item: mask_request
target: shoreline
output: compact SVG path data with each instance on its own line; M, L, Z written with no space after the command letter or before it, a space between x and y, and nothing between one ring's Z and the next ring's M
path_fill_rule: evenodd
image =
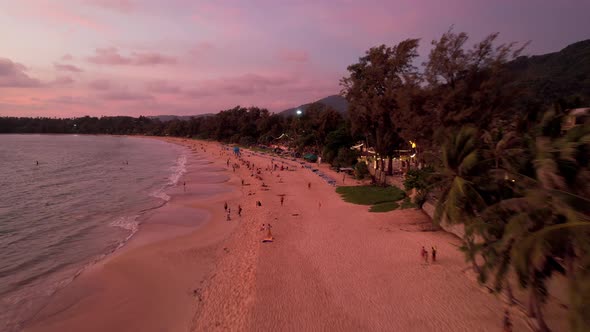
M72 288L62 296L61 306L46 310L44 317L24 331L51 331L74 330L97 331L113 330L170 331L264 330L291 331L312 330L485 331L500 330L504 308L501 298L488 293L465 271L466 264L462 253L457 248L460 242L456 237L445 232L421 232L419 224L432 222L422 211L412 209L370 214L367 207L344 202L329 183L309 168L291 160L243 150L243 161L238 161L221 143L181 139L166 139L195 147L206 146L207 152L198 159L229 178L224 184L232 188L232 192L225 192L208 175L209 189L218 188L214 195L207 197L178 196L169 201L180 207L193 208L178 214L162 209L161 221L142 225L143 235L152 234L145 242L137 240L95 271L79 278L78 292ZM182 234L184 220L200 208L210 213L210 220L188 234ZM419 258L419 247L431 245L438 247L438 261L424 264ZM222 206L227 201L234 212L238 203L243 207L242 217L232 216L232 221L226 221ZM271 222L275 242L262 244L261 224ZM527 331L525 317L512 310L514 331ZM547 320L557 331L562 327L559 313L548 313ZM263 171L273 163L289 165L286 171ZM239 166L234 173L227 169L226 159ZM333 171L321 166L323 171L341 183ZM246 162L263 170L260 174L246 167ZM284 197L284 207L279 197Z
M89 257L85 260L81 260L79 264L66 267L47 275L42 287L37 287L45 294L37 297L36 302L29 303L26 311L20 308L10 308L17 314L9 318L5 323L9 331L19 331L31 321L35 315L50 303L53 297L63 289L67 287L87 271L119 254L122 250L137 233L139 229L139 224L151 213L167 205L170 199L166 192L173 188L186 171L184 167L186 156L190 151L187 147L180 145L178 154L174 160L174 166L168 170L163 170L162 175L168 182L162 182L160 188L154 191L145 191L140 195L153 200L150 207L150 203L136 206L132 209L127 210L112 218L108 219L103 227L115 229L118 236L110 238L115 240L115 246ZM43 134L6 134L10 135L33 136L100 136L120 138L154 138L149 136L127 135L89 135L67 134Z
M187 151L186 171L175 184L162 191L170 196L169 200L157 208L144 211L137 217L138 231L132 234L119 248L88 264L76 274L73 280L53 294L46 305L24 324L24 331L53 331L66 330L70 327L80 329L89 330L89 325L80 326L82 317L86 320L88 312L115 300L120 294L113 293L106 297L92 290L107 284L119 287L122 281L120 277L112 274L112 269L125 273L126 267L121 262L137 258L143 259L146 266L152 264L150 255L145 255L157 248L161 249L192 237L203 239L202 251L207 251L205 247L213 245L211 241L207 242L204 238L210 235L219 242L231 232L234 227L218 227L222 217L211 207L223 200L235 199L238 193L226 170L214 162L211 157L202 153L195 154L191 146L178 139L154 138L169 143L183 146ZM204 277L213 267L210 259L194 269ZM149 289L136 289L127 290L132 298L134 292L141 293ZM101 317L100 321L116 321L115 317ZM187 182L188 193L184 193L181 184ZM225 188L221 190L211 190L211 186ZM93 327L98 331L107 328L97 326ZM180 224L174 220L191 220ZM190 321L192 312L185 321ZM123 288L116 293L126 292ZM126 329L120 326L110 328ZM75 308L81 305L87 308ZM153 139L154 137L143 137Z

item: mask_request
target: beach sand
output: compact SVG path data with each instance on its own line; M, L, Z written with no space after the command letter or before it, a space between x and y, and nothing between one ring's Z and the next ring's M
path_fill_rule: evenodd
M271 165L271 157L242 150L243 158L263 170L260 180L218 143L176 139L168 140L189 146L197 152L189 160L189 171L176 188L169 203L148 216L137 235L119 252L87 271L55 296L50 304L40 311L27 327L26 331L309 331L327 330L348 331L500 331L504 306L500 298L489 293L467 274L463 254L458 251L459 239L444 232L423 232L421 226L431 222L421 210L403 210L384 213L368 213L368 207L343 202L327 182L297 162L274 158L276 163L288 166L290 170L270 172L264 170ZM427 265L420 258L421 246L438 248L438 261ZM529 330L515 309L512 314L515 332ZM271 222L274 242L261 243L266 234L261 227ZM191 210L199 218L209 220L197 228L190 225ZM232 221L226 221L223 202L230 204ZM190 194L193 186L202 187L199 193ZM243 207L242 217L237 216L238 203ZM215 170L202 174L200 166ZM183 192L182 181L187 181L187 193ZM333 173L332 177L340 182L342 177ZM233 171L233 163L238 163L240 167ZM356 182L349 178L346 185Z

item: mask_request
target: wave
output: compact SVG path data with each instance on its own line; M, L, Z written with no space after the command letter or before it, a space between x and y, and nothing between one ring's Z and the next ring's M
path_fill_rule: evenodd
M171 186L172 185L176 185L177 184L179 180L186 171L186 167L187 157L186 152L183 152L177 159L175 165L171 167L172 173L170 177L169 177Z
M132 233L138 232L137 231L139 227L139 224L137 220L138 215L134 215L136 216L130 216L122 217L115 219L112 223L111 221L110 226L123 228L124 229L129 231Z

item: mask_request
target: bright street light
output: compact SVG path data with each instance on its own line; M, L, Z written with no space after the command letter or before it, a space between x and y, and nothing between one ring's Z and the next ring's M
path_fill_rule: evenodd
M301 115L302 113L302 111L298 109L296 112L297 115Z

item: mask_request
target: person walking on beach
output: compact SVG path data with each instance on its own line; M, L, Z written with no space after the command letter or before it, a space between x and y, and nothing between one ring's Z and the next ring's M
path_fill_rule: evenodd
M428 253L424 246L422 246L421 253L421 255L423 259L427 264L428 262Z
M280 201L281 206L283 206L284 200L284 196L281 196Z
M311 182L308 182L308 189L311 189Z
M228 205L226 201L224 204L224 210L227 211L228 207Z
M241 218L241 214L242 210L241 205L238 205L238 214Z
M436 261L436 257L437 251L436 247L433 246L432 249L432 262L435 263Z

